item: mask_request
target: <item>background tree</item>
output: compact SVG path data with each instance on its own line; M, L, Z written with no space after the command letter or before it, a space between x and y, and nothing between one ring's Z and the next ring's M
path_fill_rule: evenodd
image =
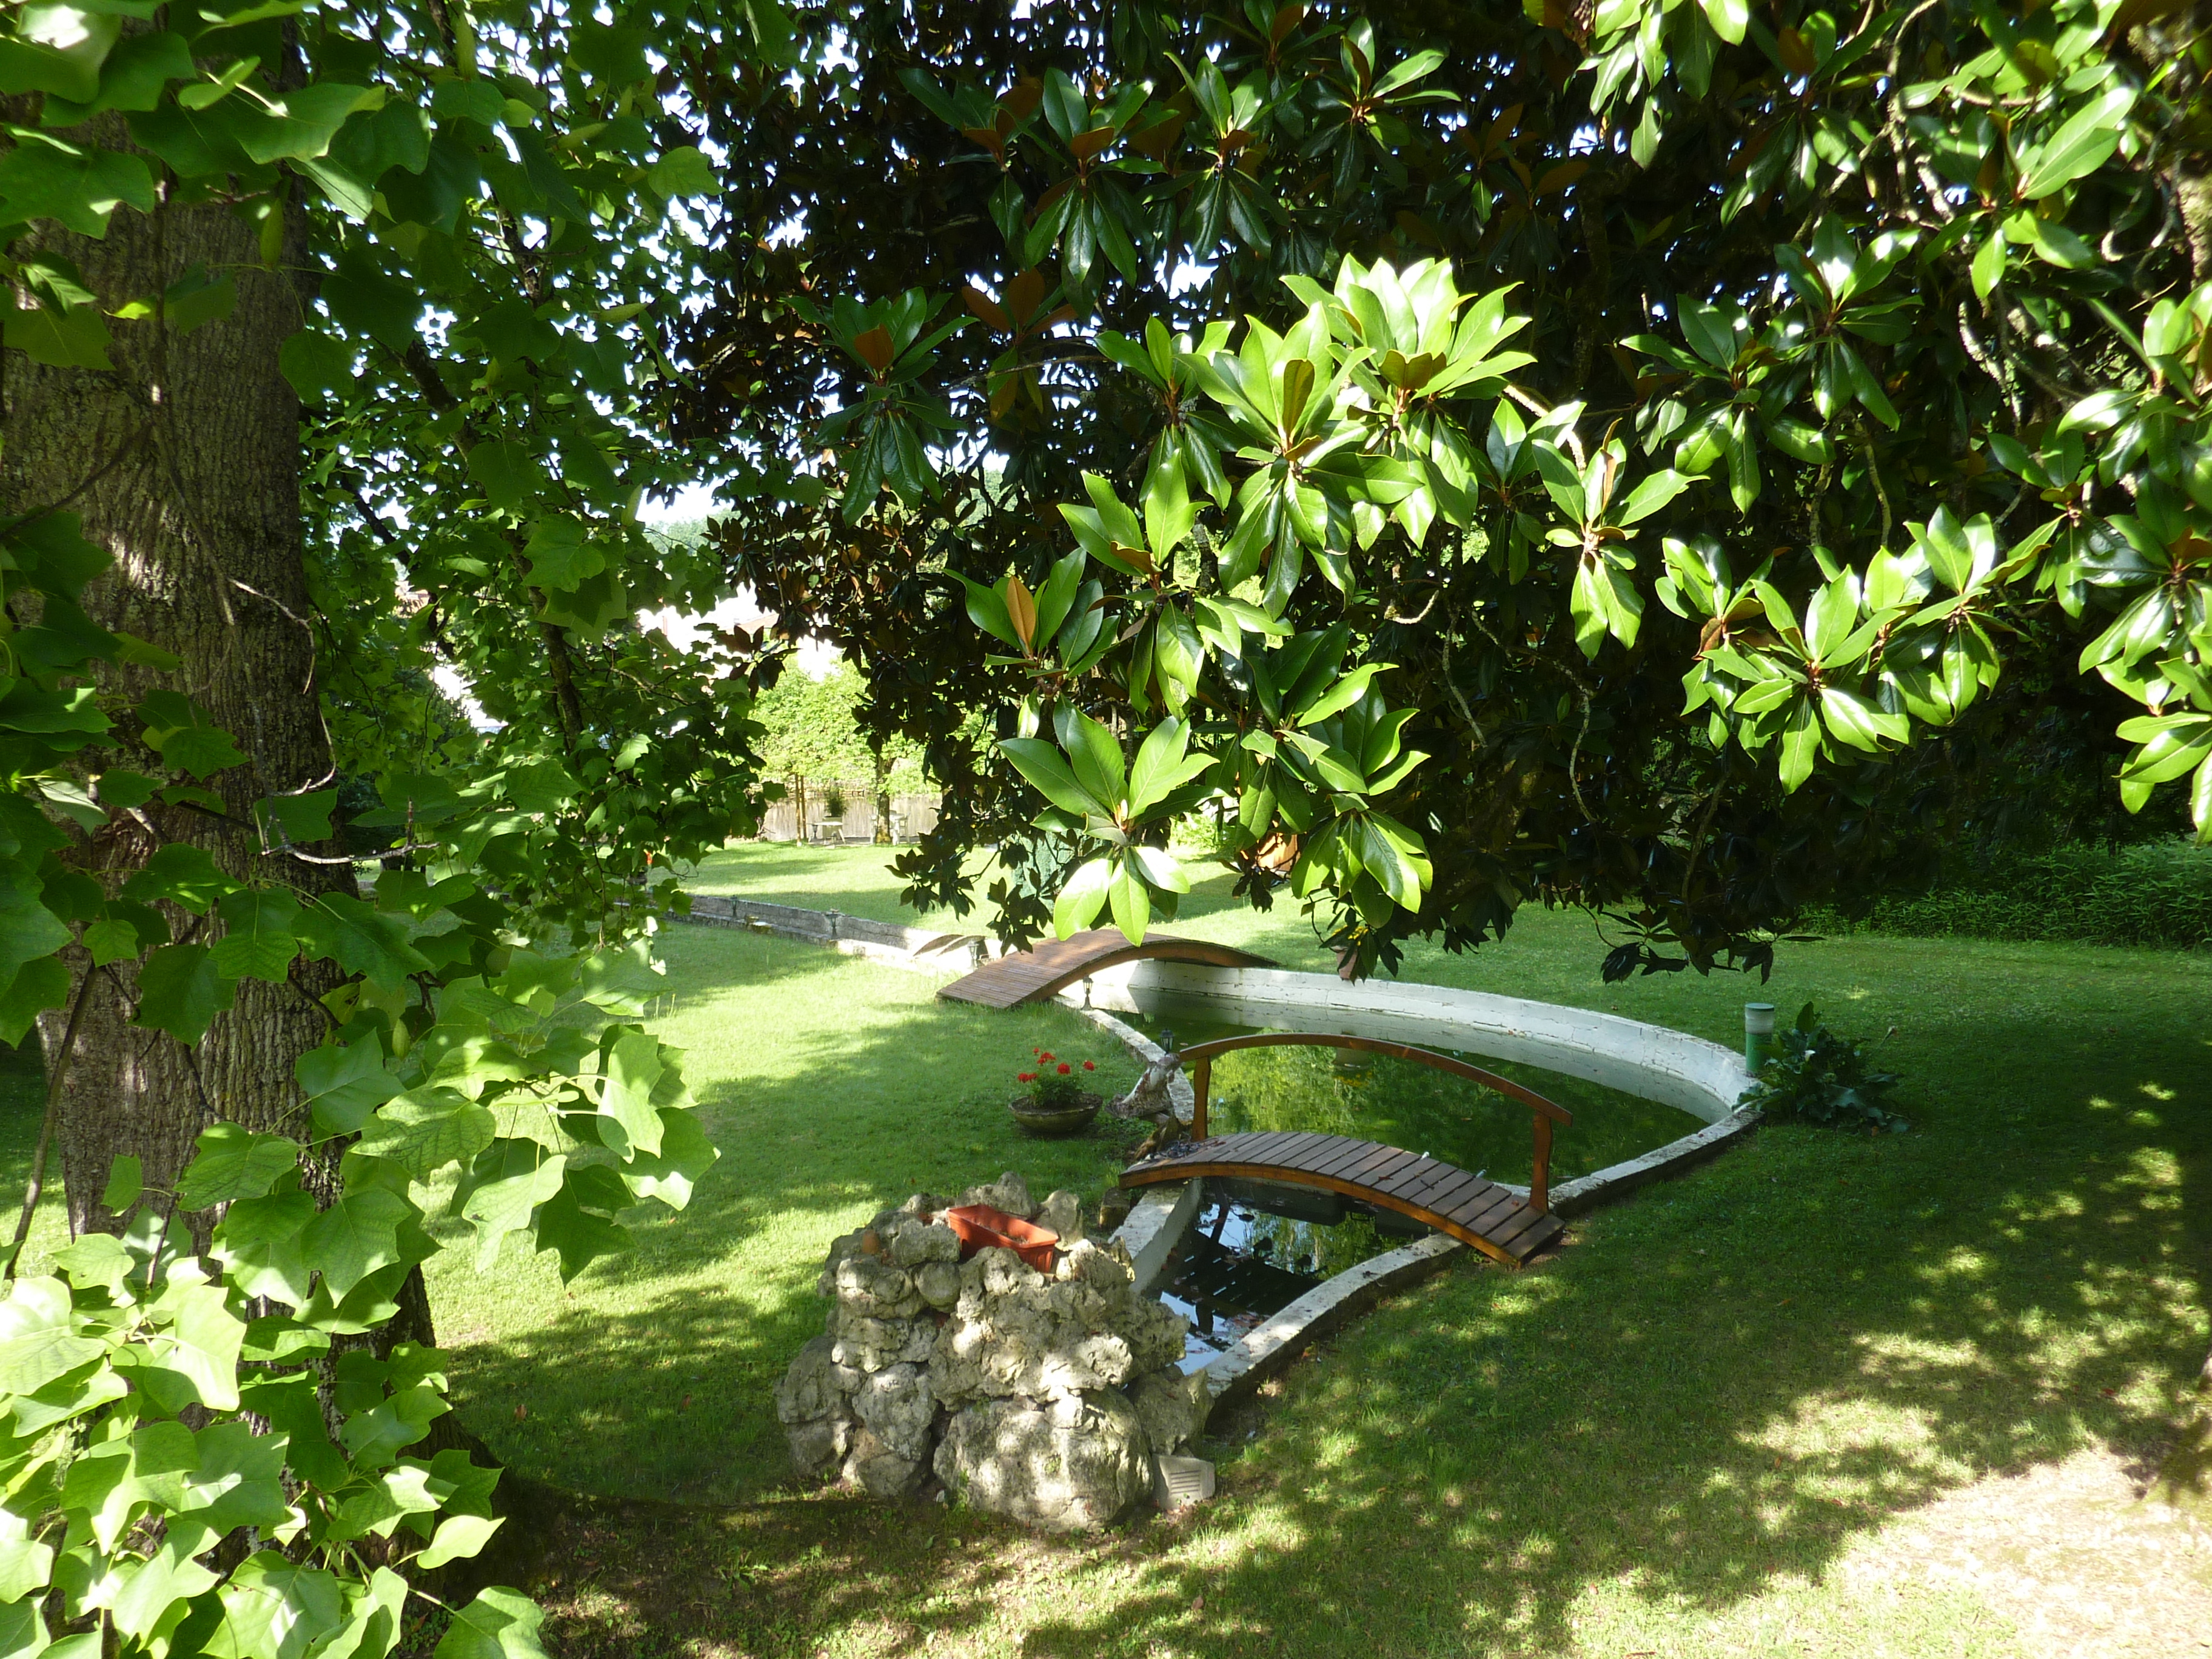
M1191 789L1249 814L1240 864L1255 897L1291 868L1299 825L1270 811L1228 749L1268 720L1247 671L1292 641L1347 629L1346 665L1393 664L1372 683L1425 763L1395 783L1388 808L1434 864L1413 904L1375 905L1347 865L1308 889L1354 970L1384 962L1409 932L1472 944L1533 896L1616 910L1631 929L1608 969L1767 961L1776 928L1814 899L1857 906L2026 793L2139 808L2171 780L2163 823L2212 817L2195 464L2203 315L2197 12L2176 7L1948 3L1849 17L1812 4L1623 3L1595 9L1255 6L1200 17L1165 7L805 9L801 33L842 46L772 99L700 65L692 95L728 152L717 303L692 328L693 428L750 459L772 486L726 520L725 546L793 629L826 632L866 670L876 721L926 741L951 810L904 867L919 900L955 897L964 848L994 841L1021 859L996 888L1014 927L1037 927L1083 852L1076 810L1030 834L1040 798L991 746L962 740L961 711L988 708L1015 743L1062 706L1098 717L1126 756L1158 710L1144 695L1146 619L1173 617L1196 744L1220 763ZM1269 460L1215 385L1224 350L1305 316L1349 255L1400 270L1441 258L1468 293L1503 283L1528 363L1438 399L1400 367L1401 420L1377 418L1389 348L1320 298L1329 349L1271 363L1339 396L1300 412L1350 446L1319 478L1297 580L1243 593L1285 630L1258 654L1202 627L1203 603L1238 597L1226 571ZM961 578L1038 596L1084 535L1058 509L1105 514L1086 471L1131 504L1182 488L1197 518L1160 590L1090 546L1115 626L1107 655L1055 679L1023 647L979 647ZM1152 320L1190 343L1152 355Z

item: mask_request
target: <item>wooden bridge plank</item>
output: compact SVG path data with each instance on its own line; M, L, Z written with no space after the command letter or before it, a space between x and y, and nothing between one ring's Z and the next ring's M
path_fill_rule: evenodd
M1526 1199L1494 1182L1440 1160L1379 1143L1306 1132L1248 1131L1206 1140L1171 1157L1150 1159L1125 1171L1121 1184L1136 1186L1206 1175L1317 1187L1411 1216L1468 1243L1501 1262L1518 1267L1565 1230L1556 1217L1531 1208Z
M1487 1232L1490 1228L1501 1224L1512 1212L1516 1206L1525 1206L1525 1200L1499 1186L1492 1194L1485 1195L1480 1206L1469 1205L1465 1224L1476 1230Z
M1029 949L981 963L969 974L939 988L939 997L1002 1009L1049 998L1068 985L1103 968L1134 959L1168 960L1224 967L1273 966L1270 959L1211 942L1148 932L1141 945L1132 945L1118 928L1098 928L1075 934L1066 940L1046 940Z
M1454 1178L1437 1188L1435 1195L1438 1200L1451 1205L1455 1212L1469 1199L1492 1185L1484 1176L1455 1170Z

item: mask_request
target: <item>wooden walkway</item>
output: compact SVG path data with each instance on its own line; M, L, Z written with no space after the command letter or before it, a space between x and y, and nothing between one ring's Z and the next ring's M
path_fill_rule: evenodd
M1183 1181L1194 1176L1238 1177L1320 1188L1407 1215L1509 1266L1519 1267L1561 1234L1561 1220L1502 1186L1447 1164L1377 1143L1327 1134L1270 1131L1240 1133L1202 1140L1182 1152L1150 1158L1130 1167L1120 1179L1124 1188Z
M1078 933L1063 941L1046 941L1031 949L985 962L966 975L939 989L939 997L1002 1009L1051 998L1063 988L1106 967L1133 960L1154 959L1226 967L1273 967L1271 960L1222 945L1148 932L1140 945L1133 945L1118 928L1100 928Z

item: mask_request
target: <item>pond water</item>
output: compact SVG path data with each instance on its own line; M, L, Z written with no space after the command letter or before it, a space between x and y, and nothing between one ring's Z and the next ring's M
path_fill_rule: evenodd
M1158 1292L1161 1299L1191 1322L1182 1368L1187 1372L1204 1367L1277 1311L1328 1278L1405 1241L1381 1234L1370 1218L1355 1213L1335 1225L1321 1225L1263 1212L1248 1205L1216 1197L1200 1211L1167 1260Z

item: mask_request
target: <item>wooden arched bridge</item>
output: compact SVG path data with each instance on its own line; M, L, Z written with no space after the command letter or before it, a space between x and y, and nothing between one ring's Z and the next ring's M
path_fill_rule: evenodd
M1148 932L1141 944L1133 945L1118 928L1097 928L984 962L968 975L939 988L939 996L1000 1009L1048 1000L1068 986L1108 967L1141 958L1226 967L1270 967L1272 960L1218 944Z
M1559 1236L1564 1225L1549 1210L1549 1162L1554 1124L1572 1124L1571 1113L1523 1085L1456 1058L1396 1042L1337 1034L1263 1033L1194 1044L1180 1052L1196 1099L1190 1144L1182 1150L1145 1159L1123 1172L1121 1186L1139 1187L1208 1176L1246 1179L1319 1188L1408 1217L1455 1238L1508 1266L1519 1267ZM1210 1139L1206 1121L1212 1059L1237 1049L1275 1046L1318 1046L1360 1050L1408 1060L1479 1083L1530 1108L1534 1120L1534 1158L1530 1189L1526 1195L1425 1155L1351 1137L1288 1132L1248 1132Z

